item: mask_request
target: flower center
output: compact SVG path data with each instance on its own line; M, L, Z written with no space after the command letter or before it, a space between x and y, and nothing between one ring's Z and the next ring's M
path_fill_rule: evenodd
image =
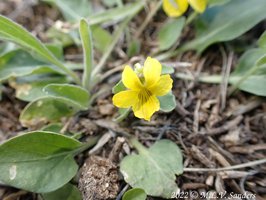
M149 99L152 95L152 94L148 89L144 88L139 92L138 97L139 100L141 105L145 104Z

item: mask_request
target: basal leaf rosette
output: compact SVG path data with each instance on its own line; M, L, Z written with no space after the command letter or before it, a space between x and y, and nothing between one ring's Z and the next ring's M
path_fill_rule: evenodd
M148 57L145 62L143 67L138 62L135 66L135 71L130 66L126 65L122 73L122 82L118 83L114 88L114 93L116 93L113 97L113 104L118 107L124 109L132 109L136 117L150 121L153 114L161 109L163 111L171 111L175 106L175 99L171 92L173 81L169 74L162 74L162 66L160 62L154 58Z

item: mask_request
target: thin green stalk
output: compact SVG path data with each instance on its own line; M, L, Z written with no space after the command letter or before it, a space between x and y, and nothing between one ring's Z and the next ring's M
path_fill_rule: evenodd
M201 82L207 83L211 83L218 84L222 81L222 76L220 75L203 75L196 77L197 80ZM183 80L187 80L194 81L195 79L196 78L191 75L182 73L178 73L177 72L176 77Z
M93 64L93 47L92 36L90 28L88 24L85 19L81 19L80 24L79 30L82 43L84 59L84 67L82 83L83 87L89 90L90 85L91 73L92 68Z
M139 153L140 154L144 155L142 154L147 154L148 152L147 148L140 143L137 139L136 137L133 137L129 139L129 141L132 145L135 149L136 148Z
M127 117L131 110L131 108L128 108L125 112L118 117L113 120L118 123L121 122Z
M198 15L198 13L194 11L194 12L191 13L186 20L185 25L186 26L188 26Z
M81 147L74 151L74 153L73 153L75 156L86 150L90 148L96 144L100 137L98 136L94 137L91 137L89 141L83 144Z
M133 15L124 20L116 31L115 31L112 43L110 45L106 51L105 52L97 66L93 69L92 73L92 77L95 77L96 77L99 72L101 71L107 60L120 38L123 33L124 30L129 22L133 17ZM93 87L97 82L94 78L93 83Z

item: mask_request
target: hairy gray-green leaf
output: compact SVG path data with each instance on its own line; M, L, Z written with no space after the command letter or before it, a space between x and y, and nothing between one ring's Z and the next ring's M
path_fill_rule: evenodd
M266 11L265 13L266 1L264 0L234 0L229 2L229 3L218 8L219 9L216 13L214 17L208 25L208 27L204 30L193 40L189 42L182 47L181 46L182 50L189 50L194 49L200 52L204 51L208 46L214 43L232 40L233 39L241 35L253 27L258 23L266 18ZM206 10L205 12L212 12L212 9L218 9L215 7Z
M91 27L92 31L92 36L94 41L95 47L96 48L103 53L105 52L105 51L111 43L113 39L111 34L107 31L101 27L97 25Z
M78 83L80 82L79 79L76 74L64 66L62 62L58 60L48 48L30 33L25 29L18 24L7 18L1 15L0 16L0 39L7 40L15 43L27 49L32 51L47 61L55 65L60 69L64 71L65 73L69 75Z
M172 93L172 92L169 93L163 96L159 96L158 98L160 103L160 110L165 112L169 112L175 109L176 105L176 101L175 97Z
M121 79L112 89L112 93L115 94L119 92L123 91L127 89L123 83Z
M45 131L59 133L60 133L61 129L62 131L63 125L62 123L51 123L47 125L41 128L43 129L40 130Z
M58 70L55 66L48 64L47 64L32 57L32 55L20 49L16 50L14 50L0 56L0 81L3 81L12 77L19 77L32 74L45 74L49 73L56 74L62 74L63 72L62 70Z
M64 17L67 21L77 21L81 18L83 17L87 17L92 14L92 11L90 1L86 0L74 0L76 1L70 0L42 0L42 1L54 4L59 8L62 13Z
M156 142L153 146L148 149L143 149L139 151L139 155L130 155L125 157L121 162L120 169L123 175L126 182L130 184L134 188L140 188L144 189L147 194L153 196L158 196L166 198L170 198L173 192L177 191L178 187L175 182L176 176L183 173L183 167L182 154L180 150L176 144L168 140L163 140Z
M69 81L63 76L41 76L43 77L37 76L25 76L27 77L22 77L17 79L14 81L10 81L9 84L12 87L16 90L16 97L21 100L30 102L41 97L47 96L48 95L44 92L43 88L50 84L55 83L68 83Z
M69 183L60 188L55 191L48 193L46 193L42 194L43 199L46 200L82 200L82 198L80 192L77 187Z
M174 72L174 68L170 66L162 65L162 69L161 73L162 75L167 74L173 74Z
M260 48L266 48L266 30L260 37L258 41L258 44Z
M50 192L56 190L71 180L78 170L78 166L73 158L77 150L81 148L82 144L78 141L65 136L49 132L36 131L15 137L7 141L0 145L0 180L6 184L18 188L38 193Z
M81 108L86 109L89 105L90 96L87 90L79 86L68 84L48 84L44 89L44 93L45 91L47 95L55 97L68 99L74 103L78 104Z
M24 127L29 127L35 125L40 123L40 124L48 122L54 122L59 120L63 117L68 117L74 114L79 111L83 110L87 110L89 105L90 97L86 90L78 86L66 84L50 84L43 89L46 94L46 96L37 99L27 105L21 113L20 117L20 121Z
M128 45L127 52L128 57L132 57L136 55L140 52L141 46L141 44L139 40L135 40L131 41Z
M185 22L185 18L183 17L179 17L181 18L171 19L165 24L163 26L160 30L158 35L159 45L160 50L166 50L168 49L176 43L180 36L183 29Z
M136 2L127 4L122 7L118 7L110 9L107 10L100 13L98 13L89 17L88 21L89 25L101 24L106 22L115 21L119 21L124 19L138 12L143 7L145 2L144 2L141 0L137 1Z
M146 200L147 196L144 190L140 188L135 188L128 190L123 196L122 200Z
M85 19L81 19L80 22L79 30L80 36L82 43L84 59L84 64L83 77L82 84L83 82L83 87L88 89L89 91L90 87L91 73L93 65L93 48L92 35L91 30L88 24Z

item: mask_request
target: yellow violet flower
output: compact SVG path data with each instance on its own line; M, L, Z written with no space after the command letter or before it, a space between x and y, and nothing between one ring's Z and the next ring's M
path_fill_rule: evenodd
M167 15L171 17L178 17L185 13L188 8L189 5L196 11L200 13L202 13L205 11L207 4L207 0L163 0L163 8Z
M160 103L157 96L163 96L167 94L171 90L173 81L169 75L161 75L162 66L158 60L148 57L145 62L142 70L139 70L139 64L137 64L138 72L142 71L142 76L136 74L130 66L125 66L122 75L122 81L128 90L122 91L118 93L113 96L113 104L120 108L128 108L132 107L135 116L150 121L151 116L160 109Z

